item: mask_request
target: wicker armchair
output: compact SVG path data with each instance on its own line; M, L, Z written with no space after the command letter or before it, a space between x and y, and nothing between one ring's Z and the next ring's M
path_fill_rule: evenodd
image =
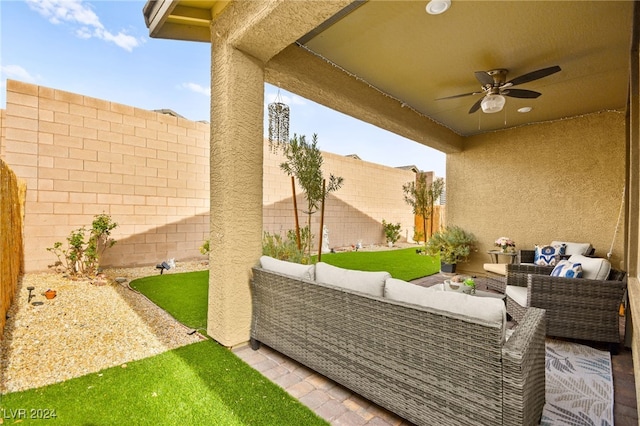
M545 309L547 321L547 335L552 336L611 343L610 350L615 351L620 342L619 319L619 309L625 293L627 284L626 272L612 269L606 280L554 277L549 275L554 268L530 265L508 265L507 270L507 286L527 287L527 297L525 307L518 303L510 295L507 287L507 311L516 322L520 322L529 306Z

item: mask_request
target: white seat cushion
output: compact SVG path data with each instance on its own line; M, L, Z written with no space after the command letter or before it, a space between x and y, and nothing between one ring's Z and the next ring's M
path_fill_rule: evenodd
M506 276L507 272L507 264L503 263L486 263L482 266L485 271L497 274L504 276Z
M580 243L570 242L556 241L552 241L551 245L553 246L557 245L566 244L565 255L572 255L576 254L583 255L587 255L591 250L591 243Z
M593 258L580 255L572 255L568 260L572 263L581 263L583 273L582 277L587 279L606 280L609 275L611 268L610 262L606 259L602 258Z
M314 269L315 271L314 265L305 265L281 260L267 256L262 256L260 259L260 263L262 268L269 271L276 272L298 278L310 280L314 280L315 276Z
M376 296L382 297L384 292L385 280L392 277L387 271L375 272L351 270L341 268L322 262L318 262L315 266L316 281L318 282L335 286Z
M527 294L527 287L507 285L506 287L505 294L514 301L523 307L528 307Z

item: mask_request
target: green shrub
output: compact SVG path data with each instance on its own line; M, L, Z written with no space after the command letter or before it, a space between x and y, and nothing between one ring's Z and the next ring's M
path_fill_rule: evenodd
M471 251L475 249L476 238L473 234L469 233L457 226L449 226L433 234L427 243L425 248L428 254L433 255L439 254L441 262L448 264L454 264L466 261Z
M284 240L280 234L272 234L268 232L264 232L262 241L263 255L273 257L279 259L297 263L306 264L310 264L310 258L305 252L304 248L308 246L310 238L310 234L308 226L300 229L301 249L298 248L297 240L295 230L288 230L286 238Z
M105 250L113 246L116 242L111 236L111 231L117 227L117 223L113 222L110 216L106 214L95 215L90 231L83 227L72 231L67 238L67 248L64 250L62 242L55 242L53 246L46 249L57 257L57 261L50 266L74 276L93 276L97 273L100 263L100 259Z
M397 223L395 224L386 222L383 218L382 224L387 242L393 244L400 239L400 235L401 223Z
M204 243L200 246L199 251L204 255L208 255L210 252L210 240L208 239L203 242Z

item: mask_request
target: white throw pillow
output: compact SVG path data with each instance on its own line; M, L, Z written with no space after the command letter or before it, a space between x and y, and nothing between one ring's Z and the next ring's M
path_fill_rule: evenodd
M582 278L583 273L582 270L582 265L579 263L572 263L567 260L561 260L554 268L550 275L555 277L574 278Z
M381 297L383 296L385 280L392 276L387 272L375 272L350 270L333 266L323 262L318 262L315 269L317 282L331 285L364 293Z
M539 266L555 266L559 260L560 260L561 256L565 254L566 246L561 244L559 245L554 245L544 246L536 245L535 250L534 263Z
M611 268L611 264L607 259L601 258L593 258L580 255L572 255L568 260L572 263L581 263L583 273L582 278L600 280L605 280L608 278Z
M260 259L260 263L262 268L269 271L276 272L298 278L314 281L314 265L305 265L281 260L267 256L262 256Z
M589 243L561 242L563 241L553 241L551 244L552 246L566 244L565 255L572 255L576 254L583 255L587 255L591 250L591 244Z

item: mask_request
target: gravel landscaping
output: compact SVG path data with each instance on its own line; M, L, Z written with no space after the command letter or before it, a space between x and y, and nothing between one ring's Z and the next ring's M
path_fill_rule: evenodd
M105 279L101 281L73 281L55 273L33 273L25 274L19 285L16 297L9 312L3 339L0 343L0 393L14 392L59 382L119 365L125 368L127 362L151 356L204 339L202 335L184 326L142 295L127 286L132 279L159 274L154 264L147 267L111 269L104 270ZM177 262L176 266L163 274L186 272L207 269L206 263L199 261L189 262ZM43 293L49 289L56 289L57 296L48 300ZM31 292L35 296L28 303L30 285L36 288ZM114 281L118 277L127 279L121 283ZM32 304L41 301L41 306Z

